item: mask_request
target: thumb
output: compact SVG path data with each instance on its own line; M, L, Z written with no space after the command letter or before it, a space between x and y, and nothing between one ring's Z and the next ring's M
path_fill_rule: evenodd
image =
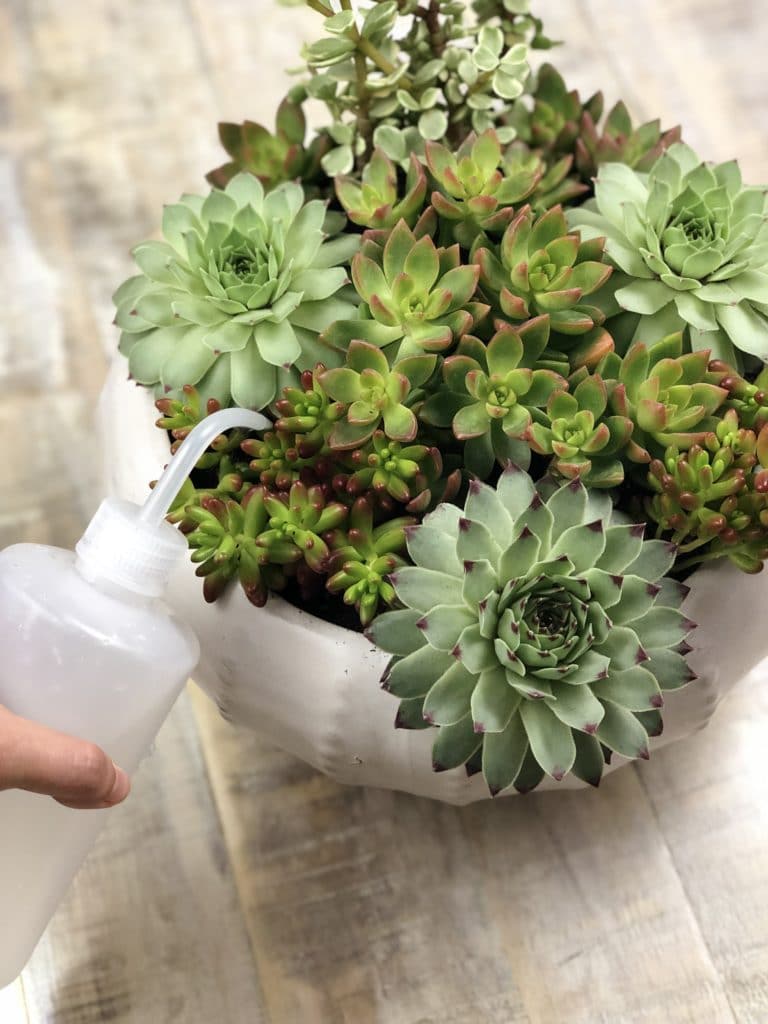
M113 806L125 799L130 789L129 777L95 744L72 737L19 717L0 705L0 790L16 788L51 796L65 806L81 809L99 809Z

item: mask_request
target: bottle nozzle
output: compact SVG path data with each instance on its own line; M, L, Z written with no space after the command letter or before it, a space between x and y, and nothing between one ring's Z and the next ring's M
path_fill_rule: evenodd
M265 416L249 410L230 408L209 415L189 433L162 474L159 481L142 506L110 497L103 501L76 547L78 557L77 564L81 573L91 580L103 579L145 597L160 597L164 592L170 573L187 548L183 535L164 520L170 505L202 454L219 434L235 427L246 427L252 430L264 430L272 425Z
M155 526L163 521L173 500L198 461L214 439L226 430L238 427L259 430L268 429L272 424L263 414L240 408L228 408L211 414L195 426L185 438L141 508L140 521Z

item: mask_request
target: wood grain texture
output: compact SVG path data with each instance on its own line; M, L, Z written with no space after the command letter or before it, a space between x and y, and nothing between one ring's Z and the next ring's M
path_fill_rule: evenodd
M537 796L456 810L388 792L341 787L262 741L223 722L199 692L181 700L137 778L133 798L116 814L18 984L0 993L1 1024L209 1024L704 1024L764 1024L768 1019L768 812L763 790L768 704L764 677L743 682L707 731L609 779L598 792ZM96 498L96 471L87 424L114 337L110 293L130 269L129 246L157 231L161 204L203 186L203 173L221 159L213 127L218 119L270 119L301 41L315 34L311 16L261 0L165 0L150 7L113 0L0 0L0 393L0 428L5 458L0 487L0 545L23 539L70 545ZM739 155L747 180L768 180L767 28L760 0L647 0L642 5L605 0L538 0L551 32L569 43L552 55L572 83L587 93L602 87L609 103L623 95L636 115L684 123L688 140L715 160Z

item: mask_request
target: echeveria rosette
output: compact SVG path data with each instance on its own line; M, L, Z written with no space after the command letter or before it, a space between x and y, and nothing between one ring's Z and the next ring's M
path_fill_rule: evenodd
M537 161L519 162L508 171L503 164L502 148L497 135L492 129L478 136L470 134L455 153L439 143L426 143L426 162L438 188L431 194L432 205L442 219L452 223L456 239L469 250L480 232L501 234L514 215L513 207L533 192L543 175L543 169Z
M342 296L348 273L343 264L359 246L358 236L345 234L328 241L324 233L325 204L316 200L305 203L302 187L292 183L281 184L266 195L260 182L250 174L238 174L221 190L213 190L207 198L188 195L165 209L162 226L166 241L147 241L132 251L141 273L125 282L116 293L117 323L122 329L120 348L128 357L131 376L139 383L155 387L158 393L176 392L186 384L194 384L203 397L259 410L274 400L281 371L310 368L321 355L333 357L318 346L317 334L336 318L349 316L356 307Z
M609 385L611 411L632 421L634 429L626 450L628 458L636 462L648 462L653 455L661 455L669 445L685 448L700 442L716 428L718 420L715 414L729 393L709 370L709 353L704 350L683 354L682 334L676 333L649 347L638 341L631 346L623 358L614 353L607 355L598 366L599 371Z
M533 450L539 454L551 456L550 470L553 474L570 479L579 478L588 487L610 488L617 486L624 480L624 470L621 455L632 434L633 424L629 417L609 414L607 385L598 374L590 375L584 370L570 378L570 391L556 390L546 405L546 422L531 422L524 438Z
M378 616L367 635L392 656L382 686L401 700L397 724L410 727L439 726L433 750L433 766L438 771L467 764L470 771L480 766L492 795L510 786L530 791L546 774L559 781L569 773L596 786L602 776L606 749L631 758L648 758L648 735L660 732L663 694L695 678L680 651L693 624L678 608L688 589L666 575L674 564L676 548L665 541L643 541L643 526L616 518L609 497L573 481L560 487L536 487L527 474L510 465L494 488L474 480L463 510L443 504L408 535L408 552L414 564L398 570L391 579L403 609Z
M362 626L368 625L377 613L381 604L392 605L395 601L395 590L388 577L398 568L406 564L403 556L406 542L406 530L417 522L413 517L398 517L374 526L373 505L366 497L359 497L351 507L347 529L334 531L330 538L331 550L326 569L329 575L326 585L330 593L342 593L344 603L356 607Z
M656 119L634 128L630 114L623 101L618 101L607 115L601 128L588 110L583 111L579 126L579 134L575 141L576 167L584 180L590 182L603 164L619 162L639 171L648 172L663 152L673 144L680 141L681 130L679 126L662 132L660 120Z
M364 340L380 347L394 346L398 357L424 352L438 352L451 348L489 309L473 301L480 269L475 264L461 265L459 245L439 249L429 236L416 237L403 220L390 232L383 247L369 235L365 240L361 250L352 260L352 279L363 304L357 319L340 319L324 332L322 341L344 351L352 340Z
M768 260L768 199L764 188L744 186L736 162L707 165L686 145L679 142L668 149L646 175L617 162L602 166L596 180L594 200L569 212L569 223L586 238L605 237L607 258L627 277L614 296L622 308L640 316L635 337L648 338L683 329L687 343L695 350L703 349L739 368L740 352L768 360L768 275L764 269Z
M588 298L605 284L613 271L603 260L602 240L581 241L578 233L569 233L562 207L555 207L537 218L527 205L519 211L504 233L497 253L481 242L471 255L480 264L482 291L492 299L504 318L518 322L537 316L549 315L552 331L573 340L566 342L573 367L592 365L614 347L612 340L602 325L606 317L599 307L588 302Z
M221 122L218 126L219 138L231 160L206 175L207 182L222 190L237 173L246 172L255 175L268 190L285 181L300 180L304 184L315 181L321 173L320 161L331 145L330 136L321 133L305 148L306 121L301 103L293 98L293 92L302 97L303 90L299 87L281 101L276 114L274 134L258 123L247 120L241 124Z
M336 196L353 223L371 229L391 229L402 219L412 229L423 209L427 190L427 181L424 169L418 158L412 154L402 193L398 185L397 169L391 160L379 149L375 149L370 160L363 169L360 182L348 176L340 176L335 179Z
M489 476L495 461L504 466L509 461L527 467L530 461L529 447L525 438L534 416L540 415L554 391L567 386L566 379L556 372L539 366L539 359L545 351L549 336L547 318L539 318L518 329L504 327L496 333L487 346L470 335L463 339L456 354L445 359L443 366L443 384L421 407L420 416L426 422L438 427L451 427L455 437L464 443L464 460L467 468L483 480Z
M325 371L318 376L322 388L335 401L342 402L347 407L344 417L335 423L328 440L331 448L340 451L357 448L371 437L380 424L386 436L392 440L410 442L416 438L418 427L416 416L410 406L419 398L421 386L433 375L437 357L423 352L397 360L391 368L384 353L374 345L361 341L353 341L348 348L346 366Z

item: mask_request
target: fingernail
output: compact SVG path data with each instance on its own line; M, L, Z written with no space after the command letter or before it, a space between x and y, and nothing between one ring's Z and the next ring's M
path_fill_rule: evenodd
M115 770L115 780L111 791L107 799L108 805L114 805L120 803L128 796L131 786L130 780L127 774L118 766L114 764Z

